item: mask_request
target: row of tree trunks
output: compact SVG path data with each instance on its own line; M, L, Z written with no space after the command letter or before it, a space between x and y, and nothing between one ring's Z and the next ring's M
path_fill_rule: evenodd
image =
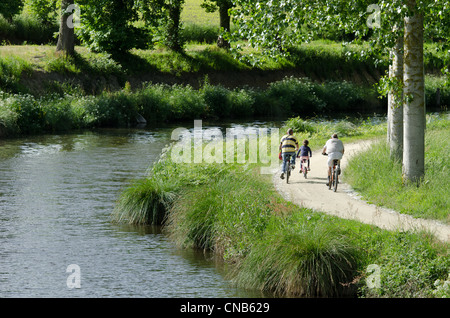
M405 19L404 37L398 38L396 44L392 50L392 60L389 75L394 82L402 83L403 91L399 92L393 89L388 96L388 131L387 136L391 157L402 161L403 180L418 183L424 175L425 171L424 165L425 149L425 96L423 50L423 15L416 11L416 0L408 0L407 4L412 14Z

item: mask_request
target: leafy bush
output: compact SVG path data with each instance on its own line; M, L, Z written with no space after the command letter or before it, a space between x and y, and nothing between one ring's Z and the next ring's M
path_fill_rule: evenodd
M223 87L219 85L218 86L214 86L207 84L202 87L201 92L202 96L207 108L207 111L214 116L216 116L219 118L226 118L230 116L231 109L232 105L230 98L230 91Z
M370 100L374 100L375 98L372 93L346 81L338 82L334 82L328 81L319 86L317 90L318 97L326 102L327 111L342 112L348 111L354 109L359 109Z
M229 95L229 99L231 104L230 115L232 118L236 118L251 117L255 112L255 97L253 91L250 89L237 89L232 91L231 91Z
M446 84L445 78L443 78L432 76L427 76L425 80L425 93L426 103L427 109L440 110L448 109L450 106L450 86ZM439 91L439 96L437 95Z
M367 286L363 286L361 290L366 297L400 297L404 298L433 297L433 288L434 284L437 279L445 279L450 267L450 260L448 257L448 253L436 247L430 239L424 236L416 236L406 233L396 233L385 238L383 248L375 262L380 266L380 287L375 289L367 289Z
M147 44L145 38L144 31L134 26L133 22L137 21L138 16L133 1L128 0L119 2L110 0L104 1L93 1L89 0L83 2L80 6L83 16L80 27L76 28L76 33L85 44L92 50L98 52L105 52L113 54L115 56L120 56L133 48L144 48Z
M105 93L94 99L90 99L86 106L86 112L92 114L95 119L95 125L103 127L121 127L128 126L135 122L135 114L136 116L135 106L132 102L127 93L123 92L118 92L116 93Z
M41 107L39 102L30 95L15 95L11 96L7 95L1 101L0 105L4 113L9 113L9 117L16 117L16 122L17 130L21 133L27 134L28 133L33 133L40 132L44 122L44 113ZM16 115L12 115L13 112Z
M267 96L270 100L270 102L290 116L295 115L310 115L314 113L323 111L326 105L325 101L316 96L316 90L317 84L315 84L308 79L300 79L292 77L271 84L268 89Z
M72 113L72 108L70 100L61 98L55 100L46 102L44 101L41 103L45 105L45 107L42 111L44 118L43 126L42 129L52 132L59 131L69 130L74 128L74 116Z
M11 22L6 20L5 18L0 15L0 38L7 43L14 44L22 44L25 42L31 44L42 44L55 43L54 33L58 31L58 25L56 22L48 24L42 22L34 16L23 13L22 14L14 16Z
M169 106L168 110L170 115L171 120L190 120L194 119L203 118L205 114L206 105L200 94L196 91L190 86L172 85L168 91L165 99Z

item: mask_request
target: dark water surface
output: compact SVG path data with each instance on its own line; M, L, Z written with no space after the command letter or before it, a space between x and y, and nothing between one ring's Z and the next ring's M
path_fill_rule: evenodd
M162 148L170 142L170 128L147 130L107 130L59 135L31 137L0 141L0 297L251 297L260 295L233 288L224 278L218 265L206 255L192 251L179 251L156 227L140 227L117 225L110 222L110 216L121 190L133 179L142 177L154 161L158 159ZM78 272L66 271L71 263L78 266L80 288L70 288L73 278Z

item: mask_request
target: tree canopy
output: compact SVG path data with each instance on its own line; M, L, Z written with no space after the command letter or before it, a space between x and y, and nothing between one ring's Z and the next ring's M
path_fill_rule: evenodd
M2 0L0 3L0 14L2 14L6 19L10 20L23 9L23 0Z

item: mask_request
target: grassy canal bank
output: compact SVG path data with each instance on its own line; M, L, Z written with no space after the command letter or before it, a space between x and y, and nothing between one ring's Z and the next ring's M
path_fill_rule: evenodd
M0 135L5 136L58 132L76 129L103 127L120 127L134 125L137 117L146 119L148 125L198 119L220 119L307 116L338 112L385 112L387 99L379 99L375 85L386 72L388 62L386 57L370 54L369 43L351 44L326 40L316 40L291 49L290 55L275 61L267 58L244 43L243 57L252 55L260 61L257 65L235 58L230 53L211 44L203 43L194 39L186 45L184 53L176 53L160 47L146 50L132 50L126 55L114 58L106 53L95 53L82 46L76 46L74 57L66 57L56 54L53 45L0 45ZM440 71L445 60L434 44L428 42L425 46L426 90L427 108L440 110L450 105L450 89Z
M449 291L434 283L438 280L446 280L450 270L449 245L437 241L428 233L391 232L354 221L342 219L297 206L284 200L274 188L271 175L260 173L261 163L175 163L169 147L163 154L160 161L154 165L148 177L133 183L125 190L117 204L113 217L114 222L162 224L165 231L179 247L212 250L228 267L228 277L235 285L245 288L257 289L277 296L341 296L348 295L362 297L436 297L449 296ZM328 137L330 131L339 131L344 142L384 135L386 127L384 122L361 121L353 123L346 120L322 123L295 118L288 121L287 125L294 128L298 137L313 140L315 145L321 145ZM441 168L442 161L438 150L441 146L439 135L450 124L448 118L430 117L427 133L428 161L427 170L428 182L427 194L421 194L422 189L398 188L400 195L407 206L417 199L410 192L416 192L435 202L436 211L441 211L441 192L432 185L441 183L442 175L428 171ZM369 269L375 264L379 270L380 285L374 287L369 283L373 277ZM349 175L357 179L363 177L366 169L354 163ZM385 171L392 179L391 171Z

